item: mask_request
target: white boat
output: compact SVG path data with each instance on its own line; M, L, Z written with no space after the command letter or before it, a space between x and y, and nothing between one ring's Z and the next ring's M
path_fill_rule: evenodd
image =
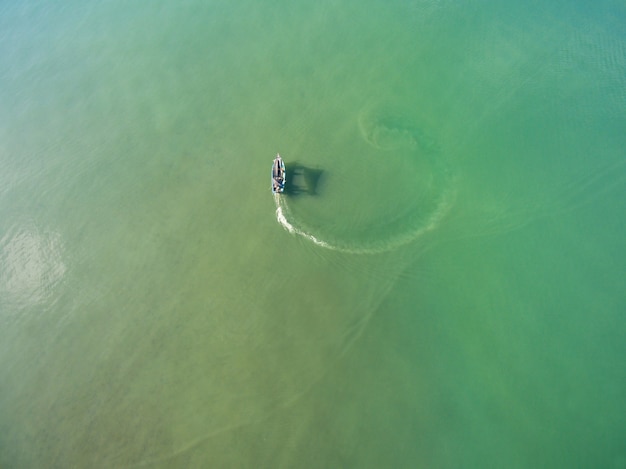
M283 193L286 179L286 174L285 165L282 159L278 153L273 162L272 169L272 193Z

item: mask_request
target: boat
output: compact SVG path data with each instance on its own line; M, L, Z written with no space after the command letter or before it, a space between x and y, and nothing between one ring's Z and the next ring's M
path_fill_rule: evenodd
M277 152L277 155L273 162L272 169L272 192L276 194L277 193L283 193L284 191L286 176L285 164L279 154Z

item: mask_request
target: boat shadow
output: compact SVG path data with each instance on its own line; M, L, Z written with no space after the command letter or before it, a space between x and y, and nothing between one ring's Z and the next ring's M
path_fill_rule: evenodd
M308 167L297 162L286 164L287 174L287 178L285 185L284 193L291 196L307 195L314 196L318 195L319 191L320 185L324 177L325 171L317 168Z

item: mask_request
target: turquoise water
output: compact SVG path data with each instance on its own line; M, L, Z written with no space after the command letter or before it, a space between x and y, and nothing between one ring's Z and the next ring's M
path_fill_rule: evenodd
M0 3L0 467L332 467L517 468L626 467L625 269L626 10L620 1L531 3L413 1L209 2L57 2L20 0ZM277 151L285 159L290 186L284 196L271 195L269 168Z

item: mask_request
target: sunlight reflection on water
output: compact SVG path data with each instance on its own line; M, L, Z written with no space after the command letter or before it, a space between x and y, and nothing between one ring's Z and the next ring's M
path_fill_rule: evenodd
M62 257L63 247L60 235L52 231L41 230L32 223L27 223L21 226L16 226L5 235L0 242L0 262L2 266L0 273L0 303L4 303L13 307L2 308L8 314L19 313L23 308L41 303L49 299L53 292L54 288L62 279L66 271L66 266Z

